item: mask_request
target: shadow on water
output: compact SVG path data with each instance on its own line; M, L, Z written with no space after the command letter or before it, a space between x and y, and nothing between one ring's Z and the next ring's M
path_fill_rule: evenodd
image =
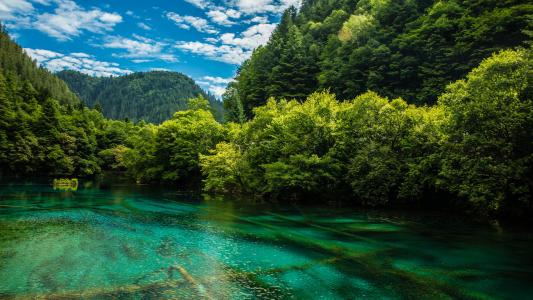
M54 190L50 183L46 180L30 182L7 181L0 185L0 298L113 299L176 299L277 299L296 298L351 299L355 298L422 299L521 299L533 294L533 268L533 237L528 232L472 223L460 219L432 213L420 213L360 211L328 207L303 207L275 205L250 201L207 197L193 191L181 191L167 187L135 186L119 180L102 182L80 180L78 190Z

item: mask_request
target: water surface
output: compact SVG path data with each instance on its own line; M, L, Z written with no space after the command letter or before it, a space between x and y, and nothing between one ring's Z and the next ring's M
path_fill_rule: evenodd
M77 191L54 190L49 184L0 184L0 298L101 299L449 299L527 299L533 295L533 237L525 231L470 223L453 217L430 214L364 212L344 209L257 204L209 197L162 188L155 189L119 185L103 188L82 181Z

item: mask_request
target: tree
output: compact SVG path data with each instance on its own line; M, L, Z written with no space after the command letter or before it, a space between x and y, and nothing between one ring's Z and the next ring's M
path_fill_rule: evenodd
M487 59L467 76L467 80L461 80L447 87L447 91L438 99L449 119L445 131L447 138L444 145L441 172L443 179L440 184L448 188L457 195L466 199L481 211L487 213L527 207L531 208L533 164L533 102L531 82L533 66L531 49L503 51Z

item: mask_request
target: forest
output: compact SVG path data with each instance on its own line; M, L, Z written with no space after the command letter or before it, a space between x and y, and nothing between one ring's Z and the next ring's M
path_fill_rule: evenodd
M204 92L192 79L181 73L164 71L139 72L128 75L115 77L93 77L73 70L65 70L55 74L61 79L66 82L70 89L79 96L85 105L92 108L97 107L106 118L121 120L128 119L134 122L143 121L154 123L160 123L171 118L175 111L187 109L187 100L200 95L209 100L214 113L218 120L223 121L223 111L222 104L211 95Z
M232 121L237 121L241 107L246 118L253 117L253 108L265 104L269 97L303 100L314 91L329 90L341 100L348 100L371 90L382 96L392 98L401 97L409 103L420 105L435 104L447 85L462 78L483 60L497 51L524 45L524 40L530 40L533 4L526 0L479 0L475 1L467 0L403 0L399 1L379 0L304 0L299 10L292 8L285 12L279 25L266 45L255 50L251 58L243 64L225 96L225 106L232 116Z
M525 1L476 1L307 0L300 9L288 8L267 45L259 48L242 66L224 96L225 122L219 122L206 95L193 96L183 108L164 121L167 108L154 105L147 122L133 110L143 110L139 105L128 112L120 111L116 99L106 92L100 93L94 109L88 107L57 77L35 64L3 31L0 49L0 168L4 174L66 176L93 176L107 170L124 172L138 183L165 183L203 188L206 192L238 194L284 202L337 201L371 207L403 206L456 207L483 215L503 215L525 217L533 213L533 122L531 24L533 5ZM93 93L94 86L75 87L78 74L66 72L60 75L82 99ZM124 78L100 80L120 86L111 90L127 94L141 86L134 80L121 86ZM134 74L132 79L155 74Z

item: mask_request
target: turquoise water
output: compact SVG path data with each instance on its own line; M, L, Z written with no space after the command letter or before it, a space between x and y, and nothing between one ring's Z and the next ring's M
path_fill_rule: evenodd
M494 224L484 225L469 223L459 219L431 214L361 212L343 209L273 205L206 197L192 193L118 185L99 188L89 182L81 182L78 191L57 191L47 184L0 184L0 299L31 299L35 298L60 299L373 299L531 299L533 292L533 236L516 228L512 230Z

